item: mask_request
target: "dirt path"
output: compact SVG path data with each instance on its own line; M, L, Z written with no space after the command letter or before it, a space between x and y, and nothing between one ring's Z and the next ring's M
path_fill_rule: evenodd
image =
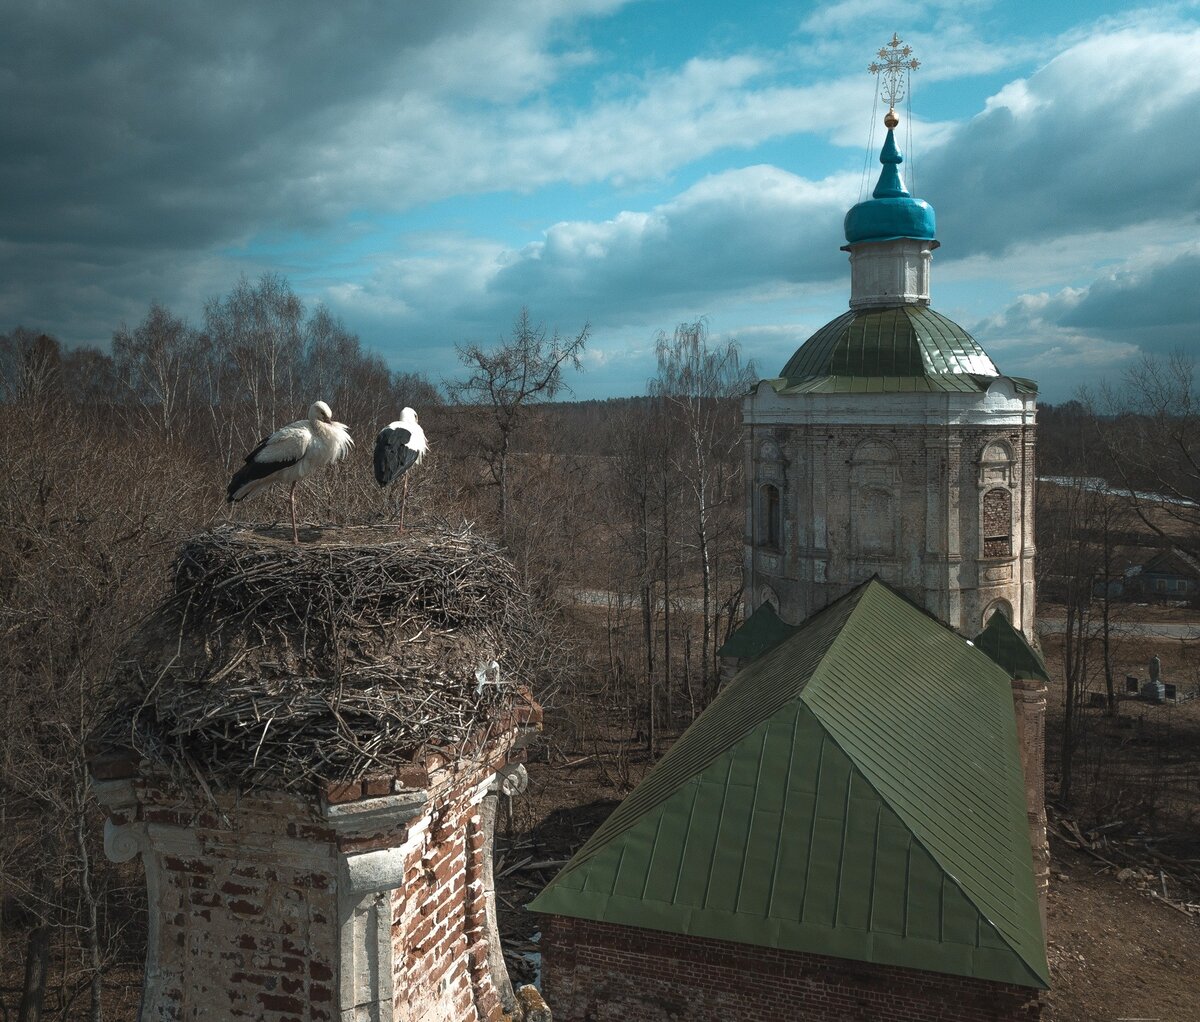
M1094 862L1054 842L1049 908L1049 955L1054 983L1043 1018L1045 1022L1116 1022L1133 1019L1160 1022L1196 1022L1200 1017L1200 926L1197 921L1147 897L1108 874L1096 871Z

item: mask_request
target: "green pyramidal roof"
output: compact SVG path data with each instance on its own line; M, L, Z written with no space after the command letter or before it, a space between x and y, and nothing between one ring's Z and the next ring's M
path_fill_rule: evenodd
M801 624L794 635L743 669L529 907L534 911L1040 987L1049 981L1035 889L1009 677L988 656L875 579Z
M1013 678L1038 679L1048 684L1050 680L1041 656L1035 651L1021 632L1014 628L1003 614L994 613L981 633L973 640L976 646L983 651Z
M796 628L785 623L778 615L770 603L764 602L742 623L718 650L718 656L734 658L741 660L750 660L767 652L795 632Z

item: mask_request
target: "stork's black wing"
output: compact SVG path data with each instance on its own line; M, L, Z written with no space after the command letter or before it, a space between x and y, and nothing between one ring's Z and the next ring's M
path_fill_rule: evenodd
M374 450L374 472L376 480L381 487L389 485L406 472L417 460L419 452L407 446L413 434L405 428L389 426L381 430L377 437Z
M234 474L227 488L227 502L231 503L239 499L238 492L245 485L256 480L267 478L282 470L295 464L302 458L308 443L307 435L301 434L296 428L302 424L294 423L263 438L246 457L244 463Z

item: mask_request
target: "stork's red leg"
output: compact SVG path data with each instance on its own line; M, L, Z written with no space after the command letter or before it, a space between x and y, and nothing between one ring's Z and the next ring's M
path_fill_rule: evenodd
M404 517L406 505L407 493L409 479L406 473L403 478L401 506L399 520L399 532L403 534L404 528Z
M290 497L291 517L293 532L293 542L295 546L299 544L296 511L295 496L296 482L293 482L290 489Z

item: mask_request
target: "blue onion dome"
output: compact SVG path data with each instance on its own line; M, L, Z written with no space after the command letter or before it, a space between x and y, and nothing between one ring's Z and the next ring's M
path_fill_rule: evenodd
M871 199L857 204L847 212L844 223L844 232L848 244L888 241L903 238L932 241L935 237L936 222L933 208L925 201L911 196L905 185L899 169L904 157L896 145L893 131L890 126L879 158L883 168Z

